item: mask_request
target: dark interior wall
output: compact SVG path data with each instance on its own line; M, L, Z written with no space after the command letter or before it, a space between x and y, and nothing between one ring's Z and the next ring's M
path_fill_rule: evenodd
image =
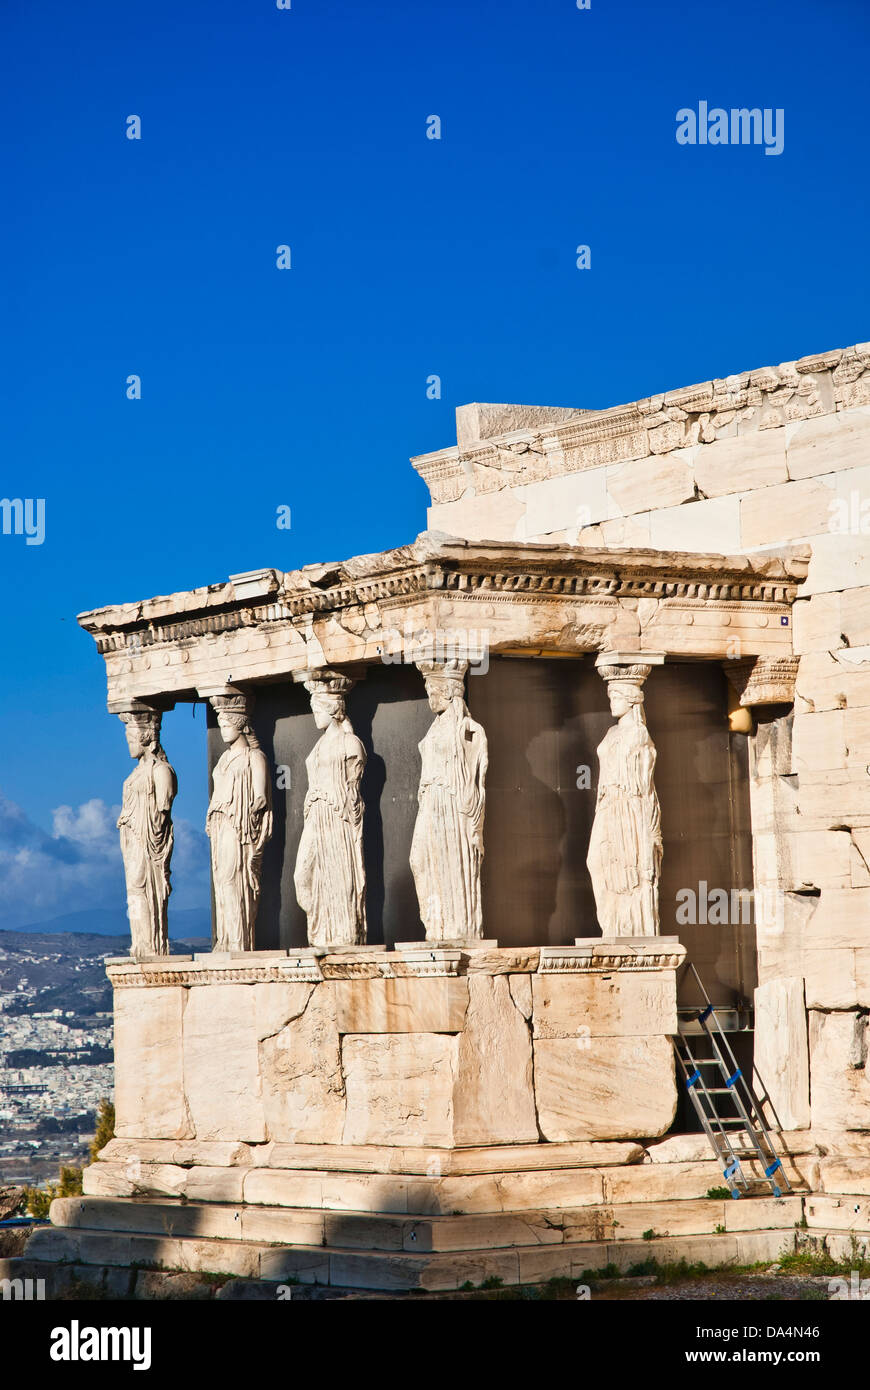
M668 663L652 671L646 683L647 722L657 751L656 784L662 812L663 859L660 886L660 931L681 938L714 1004L732 1004L751 997L756 984L755 931L753 922L741 922L742 907L729 923L677 923L680 890L692 889L700 908L701 884L705 882L708 899L713 890L751 889L753 885L747 735L731 734L728 727L726 677L717 663ZM683 979L680 1002L695 1002L690 979Z
M585 661L492 658L487 674L468 677L468 709L486 730L489 748L484 836L483 898L485 934L506 945L571 944L577 936L598 936L593 893L585 861L594 810L597 780L596 748L612 722L603 681ZM577 788L584 764L589 769L588 788Z
M485 728L489 746L483 892L485 934L505 945L560 944L598 934L593 895L585 860L597 792L597 746L611 722L605 687L590 660L494 659L487 674L468 677L469 711ZM716 1003L726 1003L754 988L754 937L752 925L676 925L675 914L679 889L752 887L746 738L728 733L725 678L718 665L669 663L652 671L646 685L647 720L657 751L656 782L662 809L663 864L660 888L661 931L683 939ZM362 785L369 939L374 942L423 939L408 857L416 812L420 761L417 746L432 721L420 675L412 666L373 666L351 692L347 711L369 757ZM318 736L304 687L281 683L258 690L253 724L271 764L289 770L285 790L273 783L276 828L265 855L257 938L259 949L305 944L307 923L294 898L293 871L301 831L306 779L304 762ZM209 710L209 769L224 747Z

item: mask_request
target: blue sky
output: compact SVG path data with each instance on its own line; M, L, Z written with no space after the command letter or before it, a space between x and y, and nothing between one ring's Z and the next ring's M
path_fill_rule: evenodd
M454 440L453 408L471 399L595 407L868 338L866 101L870 15L864 0L705 4L556 0L424 4L295 1L287 12L270 0L162 0L139 3L3 0L0 27L6 72L0 100L6 133L3 242L2 495L46 498L46 537L41 547L0 535L2 706L0 869L14 867L15 893L0 910L0 924L22 921L37 878L43 917L86 907L89 863L99 907L123 900L110 813L129 765L120 721L106 714L103 663L74 618L82 609L195 586L264 564L282 568L401 544L425 527L426 490L406 459ZM699 104L783 108L785 149L677 145L676 111ZM179 711L165 722L165 743L181 780L175 816L198 835L207 803L202 712ZM591 270L576 270L575 246L591 246ZM292 270L276 269L278 245L291 245ZM275 528L278 506L292 507L292 530ZM142 400L126 399L126 378L141 376ZM191 902L205 892L200 846ZM126 139L128 115L141 117L142 140ZM442 139L426 139L426 117L441 117ZM442 399L426 399L429 375L442 378Z

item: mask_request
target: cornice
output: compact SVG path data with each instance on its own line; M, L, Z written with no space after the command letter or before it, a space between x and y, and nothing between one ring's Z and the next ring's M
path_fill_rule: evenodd
M80 625L92 634L101 653L141 650L167 643L184 643L248 627L300 631L309 617L377 606L442 597L492 601L653 599L724 604L791 605L808 568L807 548L757 556L727 556L645 550L602 551L567 545L472 543L424 532L413 545L324 567L286 573L262 571L263 583L243 575L244 585L224 584L139 603L101 609L79 615ZM319 582L311 582L310 570L323 571Z

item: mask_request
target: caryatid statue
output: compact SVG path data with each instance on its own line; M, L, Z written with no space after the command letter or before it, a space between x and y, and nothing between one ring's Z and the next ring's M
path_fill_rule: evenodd
M354 681L339 673L324 669L307 675L299 674L311 698L311 706L317 728L324 731L306 760L308 787L304 803L304 824L293 875L297 899L307 918L308 942L313 946L361 945L366 941L365 876L362 839L363 807L360 786L367 755L347 716L345 700Z
M419 746L422 764L418 796L418 811L411 848L410 862L427 940L482 938L481 876L486 772L488 760L487 742L483 727L471 718L464 697L464 683L468 662L452 660L444 662L421 662L429 704L436 717Z
M263 852L272 832L271 784L267 760L249 723L251 697L241 694L218 694L210 697L223 741L228 745L214 768L212 793L205 826L210 839L212 876L216 916L215 951L253 950L256 918L259 900Z
M662 852L660 808L654 784L656 753L645 722L642 686L652 667L639 664L601 665L597 669L606 682L611 711L618 722L608 730L598 748L599 772L597 799L587 859L602 937L651 936L659 933L658 887Z
M169 952L167 914L170 885L170 864L173 847L172 805L177 789L176 776L160 744L161 712L142 707L120 711L120 717L125 724L128 748L137 765L124 782L121 813L118 822L126 881L128 915L131 932L131 956L142 957L165 955Z

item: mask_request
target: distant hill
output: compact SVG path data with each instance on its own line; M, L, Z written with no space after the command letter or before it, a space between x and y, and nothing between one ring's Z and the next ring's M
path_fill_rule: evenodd
M69 913L14 928L19 932L47 934L71 933L119 938L129 942L129 925L124 912L107 909L96 909ZM170 907L169 918L169 938L176 940L187 940L191 938L202 938L211 939L211 917L208 909L192 909L173 911Z

